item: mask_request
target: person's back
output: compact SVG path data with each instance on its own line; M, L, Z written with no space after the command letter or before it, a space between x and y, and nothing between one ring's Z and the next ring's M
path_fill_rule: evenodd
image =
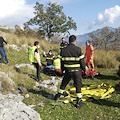
M85 68L84 55L82 53L81 48L80 48L75 45L76 43L76 36L72 35L69 38L69 45L61 50L61 51L60 55L62 60L61 61L61 68L63 72L65 69L65 73L62 81L60 87L60 89L56 95L55 94L54 100L55 100L59 99L61 95L65 96L67 95L65 91L65 89L67 85L70 81L72 79L73 79L75 87L76 87L76 108L80 108L82 106L82 102L81 97L82 99L81 88L82 84L81 67L84 72L85 72Z
M66 70L76 69L80 70L80 63L81 65L80 61L80 57L79 59L80 55L82 57L83 56L84 58L84 56L81 51L81 48L76 46L77 45L75 45L71 43L68 45L68 46L63 49L61 53L62 57L62 60L66 59L64 62L64 66ZM63 65L62 66L63 68Z
M54 69L57 70L61 69L61 64L60 55L59 55L56 57L58 58L53 61Z
M4 47L3 41L4 42L7 44L7 42L3 39L4 38L0 36L0 47Z
M53 62L54 67L54 71L55 71L57 75L62 75L61 69L61 65L60 54L59 56L58 54L57 59L56 58Z

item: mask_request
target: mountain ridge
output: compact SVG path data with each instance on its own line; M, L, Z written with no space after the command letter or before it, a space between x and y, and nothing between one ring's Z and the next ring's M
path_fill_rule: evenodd
M91 40L91 38L87 35L92 32L88 32L90 33L86 33L82 35L77 35L77 43L78 45L85 46L85 42L88 40ZM92 31L95 35L99 29L100 32L101 31L102 31L103 28L106 28L104 27L93 31ZM106 26L107 27L111 30L114 31L116 29L112 27Z

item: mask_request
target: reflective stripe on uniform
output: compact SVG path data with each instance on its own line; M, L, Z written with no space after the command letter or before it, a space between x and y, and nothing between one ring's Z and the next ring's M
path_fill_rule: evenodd
M76 93L76 97L81 98L82 98L82 94L80 93Z
M64 64L64 67L80 67L80 64L76 64L70 65Z
M79 58L73 57L63 57L62 60L65 61L79 61Z
M78 58L81 59L85 58L84 57L84 55L82 55Z
M67 45L63 46L60 46L60 48L65 48Z
M33 54L29 54L29 56L35 56Z
M65 90L59 89L58 93L59 93L63 94Z
M65 48L61 46L60 48Z
M51 58L47 57L46 59L53 59L53 57Z
M79 56L81 57L62 57L62 61L79 61L79 60L84 58L84 55Z

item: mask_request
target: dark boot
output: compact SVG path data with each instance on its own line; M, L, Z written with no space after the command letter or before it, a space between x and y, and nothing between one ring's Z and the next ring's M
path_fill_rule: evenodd
M82 107L83 105L81 98L77 98L77 101L75 106L77 107L75 108L79 108L78 109Z
M62 95L65 97L68 96L67 92L65 90Z
M58 100L62 94L61 93L57 93L54 98L54 100Z
M65 92L67 91L64 91L62 95L62 93L57 93L54 98L54 100L57 100L61 97L59 96L64 96L65 97L69 95Z

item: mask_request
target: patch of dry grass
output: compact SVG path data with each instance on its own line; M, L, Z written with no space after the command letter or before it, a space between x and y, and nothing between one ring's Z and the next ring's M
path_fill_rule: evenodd
M95 49L94 52L94 61L95 67L104 68L118 68L118 67L120 63L120 55L119 51L114 51L108 50L110 51L102 50ZM81 47L82 50L85 55L85 47Z

